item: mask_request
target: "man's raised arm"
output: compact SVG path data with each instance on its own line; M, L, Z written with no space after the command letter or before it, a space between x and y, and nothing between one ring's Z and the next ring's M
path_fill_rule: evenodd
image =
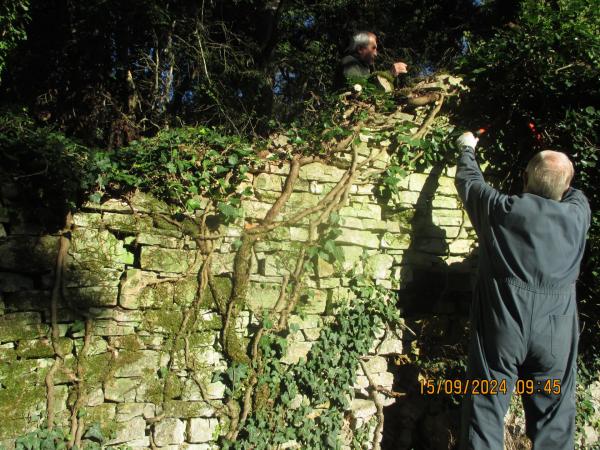
M490 213L495 205L503 195L486 183L475 157L475 149L478 139L474 137L472 133L468 132L462 135L457 139L456 144L460 152L455 180L455 185L460 198L476 231L479 233L482 225L488 223Z
M570 186L563 196L561 202L565 203L569 203L575 205L578 209L579 213L583 218L586 230L588 229L591 223L591 211L588 199L581 191Z

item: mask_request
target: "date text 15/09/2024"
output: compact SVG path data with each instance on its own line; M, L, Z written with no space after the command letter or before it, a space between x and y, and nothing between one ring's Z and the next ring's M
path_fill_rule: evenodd
M455 394L491 395L506 394L508 391L508 385L506 379L495 380L477 379L451 379L429 380L422 378L420 381L420 391L422 395L431 395L444 394L448 395ZM531 395L536 393L547 394L560 395L561 391L560 379L533 380L531 379L518 379L515 384L514 392L519 395Z

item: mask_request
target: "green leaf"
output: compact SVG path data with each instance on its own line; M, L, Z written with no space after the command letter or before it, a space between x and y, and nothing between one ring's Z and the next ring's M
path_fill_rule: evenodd
M79 320L75 320L72 324L70 328L70 329L72 333L76 333L85 329L85 324L83 321Z
M105 439L100 428L100 426L98 423L94 423L85 433L83 437L101 442L103 442Z

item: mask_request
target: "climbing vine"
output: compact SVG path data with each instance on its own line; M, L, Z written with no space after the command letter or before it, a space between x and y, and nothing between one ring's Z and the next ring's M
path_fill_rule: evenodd
M344 413L349 407L357 372L362 357L368 353L378 332L384 328L399 327L399 317L395 302L387 289L375 285L365 276L356 276L349 285L356 298L347 304L340 305L334 319L324 328L305 359L290 367L281 364L280 359L285 354L288 335L298 330L293 326L283 332L266 334L260 340L259 347L264 361L256 387L262 398L258 408L242 427L236 441L224 441L224 448L243 449L247 448L266 449L272 446L292 441L307 449L341 448L340 435ZM266 330L272 328L268 323Z

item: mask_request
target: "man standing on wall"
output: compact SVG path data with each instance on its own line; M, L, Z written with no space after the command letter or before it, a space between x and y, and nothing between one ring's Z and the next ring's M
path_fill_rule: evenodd
M504 417L517 379L528 380L533 392L521 395L526 418L526 433L533 443L533 450L565 450L574 448L576 363L579 329L575 284L578 276L591 218L588 200L582 192L569 186L574 174L573 164L564 153L545 150L533 156L524 173L523 194L508 196L486 184L475 158L475 149L478 139L468 132L460 136L457 141L460 152L455 183L460 197L478 235L480 252L478 277L471 308L471 334L468 359L467 380L472 385L487 383L497 387L494 395L469 390L463 398L460 448L464 450L500 450L504 448Z
M336 82L339 87L343 86L346 81L351 78L367 78L373 70L373 65L378 53L377 39L374 33L366 31L360 31L353 34L345 55L340 61ZM395 77L402 73L407 73L407 65L403 62L395 62L389 70L390 74Z

